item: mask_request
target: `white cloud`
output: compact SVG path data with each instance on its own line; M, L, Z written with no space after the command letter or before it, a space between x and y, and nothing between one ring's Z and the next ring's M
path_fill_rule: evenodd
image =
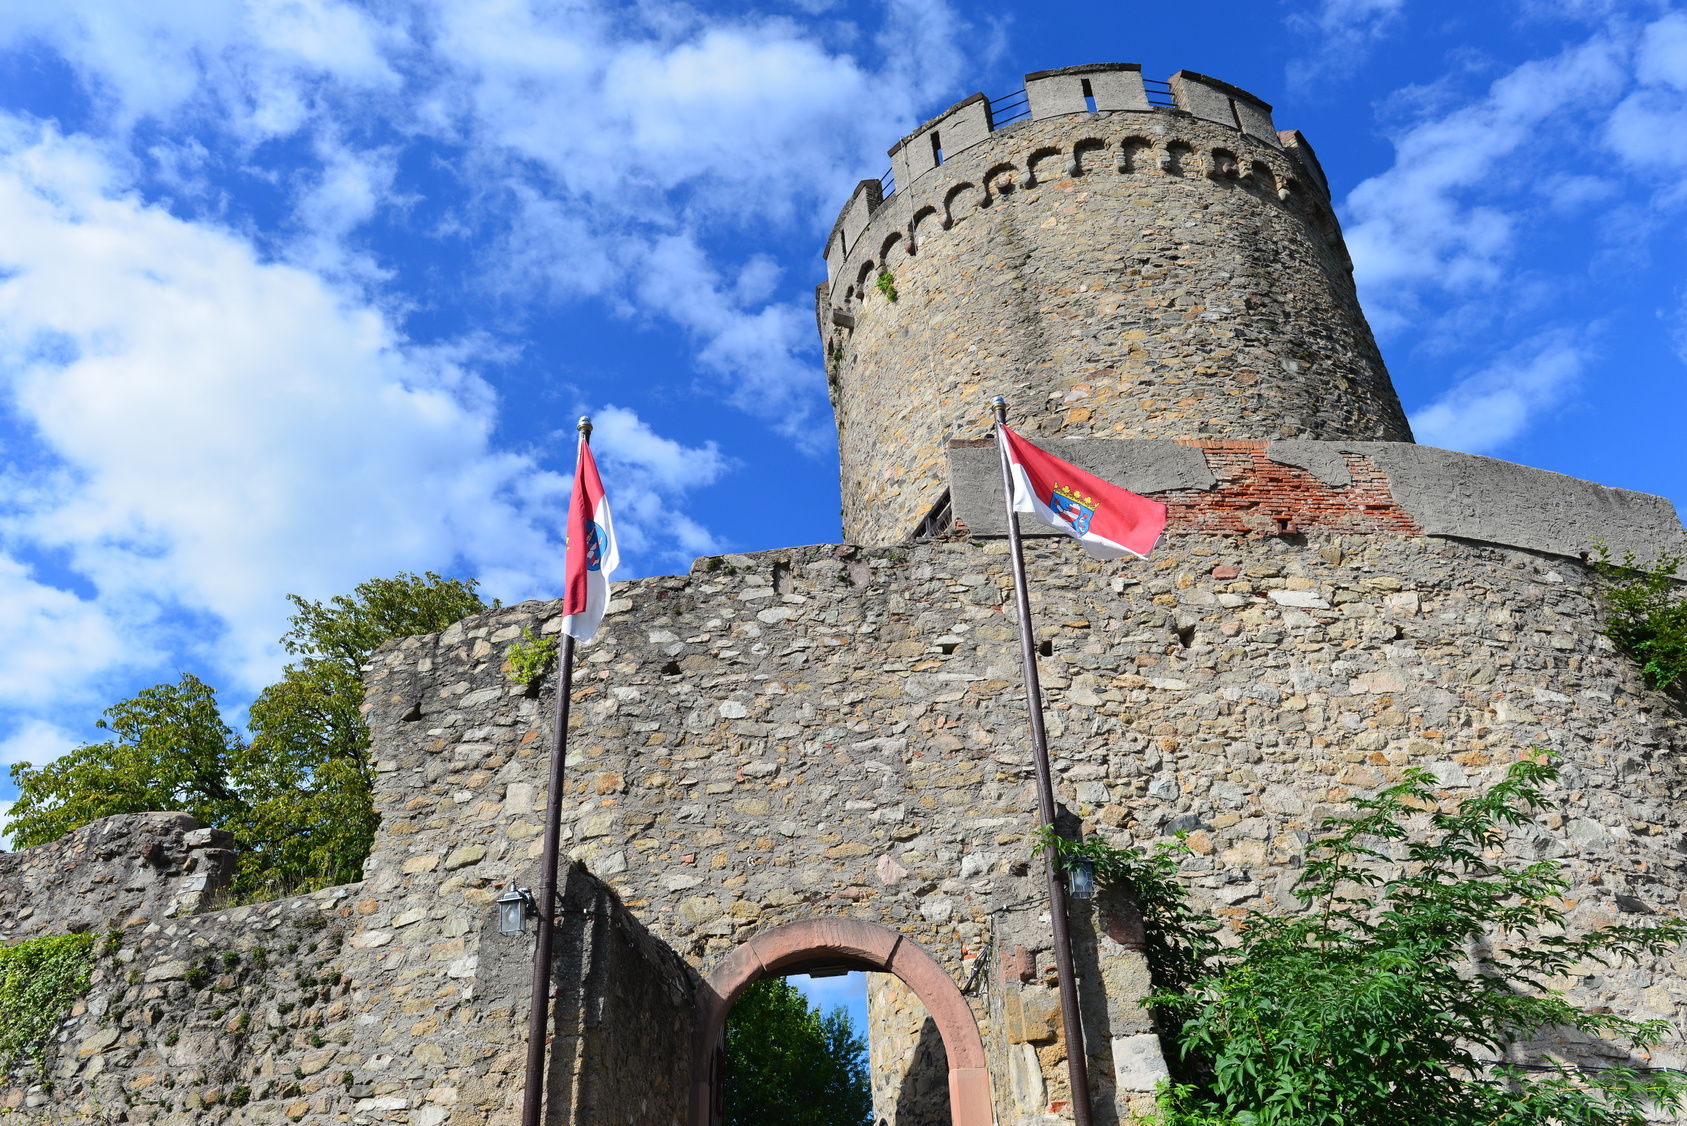
M1521 177L1518 163L1530 164L1553 135L1576 133L1580 112L1589 104L1609 104L1624 84L1624 59L1620 46L1601 35L1552 59L1526 63L1496 81L1479 101L1413 127L1395 140L1396 156L1391 169L1358 185L1347 198L1347 239L1367 311L1381 332L1397 331L1412 320L1419 288L1469 293L1498 283L1510 262L1521 218L1518 198L1503 190Z
M610 20L601 8L553 10L523 3L452 3L435 9L437 55L453 76L439 87L442 118L469 140L479 176L503 182L520 203L506 253L496 260L500 284L512 291L531 289L535 277L556 297L598 296L634 314L657 313L686 329L696 341L699 366L722 382L731 401L812 450L830 448L828 430L810 421L825 406L809 299L769 300L773 287L739 284L760 256L732 263L705 249L721 232L813 241L814 256L843 196L862 175L882 168L885 148L919 119L929 99L950 88L962 68L955 17L945 4L922 0L892 0L886 6L883 65L874 70L781 18L749 18L704 26L683 8L642 8L644 23Z
M1590 356L1568 331L1556 331L1530 342L1488 368L1464 378L1426 407L1411 413L1410 420L1414 434L1423 444L1473 453L1493 453L1523 433L1538 416L1561 403L1571 393Z
M1292 12L1287 22L1292 29L1316 41L1313 58L1293 61L1287 69L1291 83L1300 84L1349 76L1364 63L1374 45L1383 40L1399 22L1406 0L1319 0L1314 9Z
M1687 152L1678 140L1687 135L1687 14L1673 13L1647 26L1641 36L1635 67L1639 88L1625 97L1612 113L1606 129L1606 141L1628 164L1646 171L1676 174L1687 169Z
M705 528L677 509L676 504L688 491L715 483L730 467L712 440L701 447L688 447L656 434L632 412L609 404L595 415L593 447L606 479L605 484L616 520L617 536L628 550L650 552L661 533L673 539L677 548L664 554L677 562L720 551L723 545Z
M0 743L0 764L9 767L22 762L38 767L55 760L76 747L81 743L65 731L52 724L39 720L33 720L22 723L15 732Z
M410 202L393 197L393 143L359 147L352 135L426 136L462 153L455 170L475 201L465 221L509 233L484 263L490 281L509 296L601 300L626 314L670 318L694 337L702 369L730 400L815 452L830 448L827 428L813 421L825 405L808 297L735 284L750 262L720 256L720 233L813 241L815 250L850 185L884 165L884 149L953 88L963 66L960 23L944 0L883 0L875 66L846 51L858 30L844 22L805 27L780 14L710 18L675 0L630 6L590 0L558 7L527 0L413 0L372 9L320 0L191 1L166 8L107 0L65 0L20 18L0 46L34 36L57 48L103 101L118 134L147 118L248 148L270 137L313 137L318 172L285 177L299 233L283 250L291 262L379 291L390 270L354 244L359 225ZM201 193L206 152L196 135L152 144L161 180ZM694 250L700 265L671 255L674 244Z
M49 43L77 72L121 128L147 118L160 119L186 111L210 112L252 140L291 133L311 114L316 82L326 78L358 89L393 89L399 80L385 56L406 45L401 31L378 23L358 7L329 0L179 0L165 5L134 0L9 5L0 35L0 46L16 47L33 40Z
M567 478L491 445L496 396L454 350L410 347L381 316L292 265L261 262L247 241L228 231L184 222L135 198L92 143L8 119L0 131L0 389L35 457L12 467L0 516L0 544L54 554L98 593L88 598L45 585L12 559L0 557L0 704L26 708L81 690L104 673L157 667L166 653L194 653L250 691L273 675L286 591L321 596L398 569L465 565L504 598L557 590ZM673 447L622 410L609 427L659 498L675 496L721 471L717 452ZM634 503L630 527L653 554L710 540L707 531L683 519L645 526Z

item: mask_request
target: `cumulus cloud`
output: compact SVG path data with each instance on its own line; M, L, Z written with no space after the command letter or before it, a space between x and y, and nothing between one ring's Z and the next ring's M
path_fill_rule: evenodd
M0 765L9 766L22 763L40 766L57 759L80 744L73 736L52 724L38 720L24 722L12 735L0 742ZM4 803L7 809L11 803Z
M676 507L676 502L694 489L713 484L731 468L712 440L699 447L688 447L657 434L633 412L610 404L594 415L594 449L606 478L606 489L613 482L610 498L616 517L617 532L627 550L651 553L661 535L674 540L674 549L662 553L675 562L688 562L695 557L719 551L723 545L705 528Z
M1662 18L1644 28L1636 56L1636 76L1639 86L1625 97L1610 116L1606 131L1607 144L1629 164L1646 171L1677 174L1687 168L1687 154L1677 140L1687 134L1687 14L1676 12Z
M1494 453L1519 436L1543 413L1562 403L1573 390L1591 358L1571 333L1562 329L1525 344L1489 367L1465 377L1425 407L1409 415L1414 434L1423 444L1473 453Z
M457 350L411 347L378 311L348 299L314 273L262 258L236 233L181 220L135 196L93 143L11 120L0 140L0 385L22 449L36 451L8 468L9 498L1 504L0 617L10 643L0 654L0 704L35 704L110 669L158 666L167 653L189 653L220 668L243 690L263 684L279 662L274 643L289 591L319 597L403 568L462 567L506 598L556 590L560 581L559 540L569 481L526 456L492 446L497 397ZM629 412L619 411L609 429L644 475L626 486L635 541L657 554L710 537L693 522L644 523L643 514L722 470L718 454L666 445ZM52 554L95 592L89 597L47 584L16 560L20 548ZM690 459L689 478L674 462Z
M769 289L745 288L734 282L754 261L722 261L717 248L723 232L812 242L815 259L842 195L863 173L880 169L888 143L919 120L930 99L951 88L961 68L957 22L946 5L928 0L892 0L886 6L882 65L873 69L781 18L704 25L680 8L642 8L645 21L608 19L598 8L556 10L518 3L454 3L431 10L439 58L451 71L439 88L480 176L503 183L515 201L507 247L494 266L498 282L511 291L527 290L535 277L555 296L600 296L634 313L661 315L694 337L700 370L720 380L728 400L811 450L829 449L829 434L812 420L825 403L808 296L778 301Z
M1396 331L1412 321L1420 288L1466 293L1497 284L1510 262L1527 198L1511 192L1510 168L1543 148L1555 148L1551 138L1576 131L1588 103L1609 105L1625 81L1624 55L1620 46L1602 34L1551 59L1526 63L1494 82L1482 98L1436 118L1416 124L1395 139L1396 156L1392 168L1359 184L1347 198L1347 240L1368 314L1382 332Z

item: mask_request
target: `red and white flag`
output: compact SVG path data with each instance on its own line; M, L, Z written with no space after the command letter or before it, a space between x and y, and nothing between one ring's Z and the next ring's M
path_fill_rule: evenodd
M1005 426L998 427L1005 443L1013 482L1012 511L1034 514L1041 523L1060 530L1078 540L1090 556L1104 561L1130 555L1146 557L1158 541L1167 523L1167 507L1111 484L1038 448Z
M609 601L609 576L618 565L618 551L607 500L589 444L582 438L579 445L567 527L563 631L580 641L589 641L595 636Z

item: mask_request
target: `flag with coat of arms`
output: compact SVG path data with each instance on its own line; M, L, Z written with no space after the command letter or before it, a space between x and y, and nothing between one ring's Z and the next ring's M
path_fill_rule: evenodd
M1040 449L1007 427L999 425L1000 439L1005 443L1013 484L1012 511L1034 514L1039 522L1073 536L1094 559L1109 560L1131 555L1146 557L1158 542L1167 523L1167 507L1109 483Z
M596 635L609 601L609 576L618 566L618 551L607 499L588 441L581 436L567 524L563 632L580 641L589 641Z

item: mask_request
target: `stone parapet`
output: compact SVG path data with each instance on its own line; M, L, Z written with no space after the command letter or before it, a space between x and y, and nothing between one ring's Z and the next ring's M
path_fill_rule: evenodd
M220 830L202 829L188 813L117 814L88 824L49 844L0 854L0 944L43 935L94 930L121 930L204 911L231 882L237 865L232 835Z
M1428 534L1583 559L1603 544L1618 560L1630 552L1641 562L1687 553L1687 532L1667 498L1602 485L1491 458L1411 444L1378 442L1241 442L1149 440L1060 443L1053 452L1105 479L1168 504L1170 530L1246 535L1294 535L1308 532ZM1002 536L1007 533L998 457L993 439L950 443L949 454L952 505L956 518L975 536ZM1030 537L1061 534L1022 514L1021 533Z
M1036 814L1004 541L967 539L878 550L814 546L700 561L690 574L617 584L602 634L579 653L563 841L586 870L561 934L584 948L588 991L645 1035L569 1017L554 1096L578 1106L603 1074L640 1076L622 1087L657 1109L599 1108L576 1122L677 1121L684 1107L694 982L773 927L835 917L877 923L928 953L959 988L983 1038L976 1098L988 1089L998 1123L1044 1122L1070 1094L1046 1002L1054 984L1041 878L1030 844ZM1419 533L1313 530L1291 537L1174 529L1150 561L1102 567L1062 540L1033 539L1027 550L1058 801L1091 832L1143 847L1188 832L1184 877L1201 907L1238 926L1249 909L1293 910L1291 889L1319 820L1419 765L1439 779L1439 800L1456 803L1538 745L1562 757L1561 809L1509 832L1499 846L1521 859L1558 857L1571 884L1573 926L1687 907L1680 810L1687 728L1676 701L1646 689L1633 665L1606 642L1592 577L1577 560ZM69 1122L86 1102L171 1124L204 1120L209 1087L249 1086L255 1110L215 1112L228 1123L279 1121L506 1125L516 1114L530 942L498 936L492 902L510 882L534 887L554 683L514 686L500 669L512 642L559 628L560 603L521 603L382 648L366 673L381 825L362 885L193 919L153 920L128 932L134 971L102 983L53 1051L54 1094L14 1086L4 1099L40 1098L38 1118ZM1092 919L1074 918L1083 1018L1096 1099L1119 1115L1156 1072L1130 921L1099 899ZM1573 1002L1681 1022L1687 998L1669 987L1687 967L1676 954L1570 982ZM226 1081L177 1051L190 1035L227 1040L243 1011L251 1029ZM238 976L258 945L300 959L260 982ZM1611 1046L1561 1043L1569 1059L1608 1063ZM83 1042L111 1031L118 1038L69 1064ZM220 973L196 986L184 976L209 958Z

